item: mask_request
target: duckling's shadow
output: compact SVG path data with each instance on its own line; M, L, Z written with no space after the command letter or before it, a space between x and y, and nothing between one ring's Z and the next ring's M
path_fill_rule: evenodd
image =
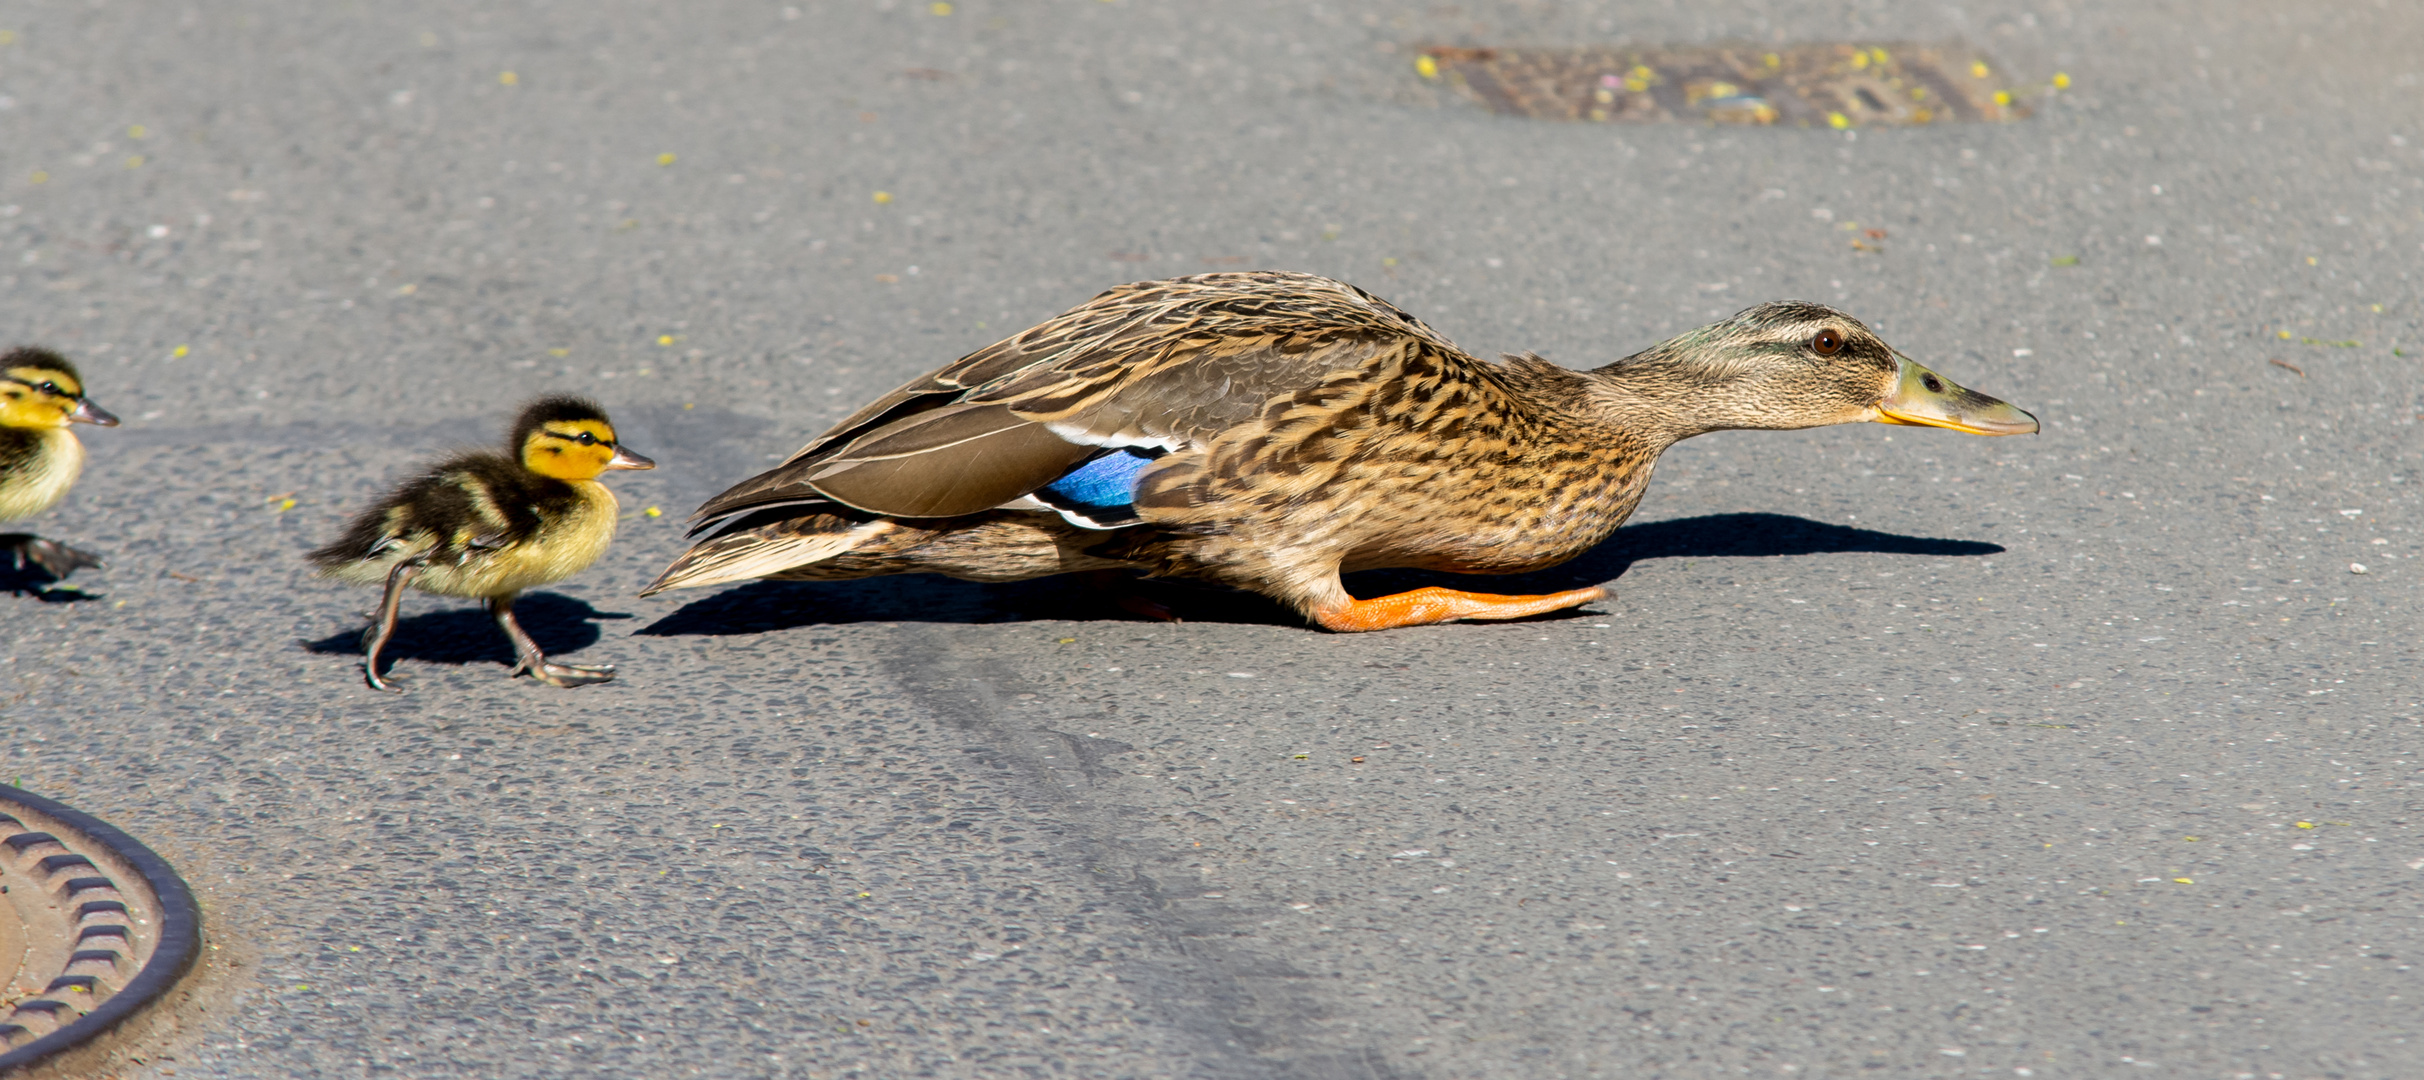
M650 636L747 634L806 626L878 621L987 623L1053 619L1139 619L1119 605L1118 594L1089 588L1070 576L999 585L972 583L931 574L836 582L756 582L695 601L635 632ZM1552 592L1613 581L1643 560L1670 558L1751 558L1846 553L1976 557L2003 553L2006 549L1990 542L1901 535L1770 513L1733 513L1663 521L1628 527L1580 557L1550 569L1529 574L1486 577L1406 570L1373 571L1348 575L1346 582L1354 596L1372 597L1433 585L1466 590L1516 594ZM1185 622L1300 624L1298 615L1262 597L1183 582L1141 581L1132 592L1162 604ZM1539 616L1543 619L1578 617L1583 612L1571 611Z
M382 667L403 659L457 665L480 663L514 664L513 648L482 605L448 598L446 609L402 618L382 655ZM523 595L515 607L516 618L550 657L583 649L598 642L602 635L594 620L633 618L629 613L601 611L584 601L548 591ZM362 629L355 628L315 641L301 643L312 653L361 656L364 646Z

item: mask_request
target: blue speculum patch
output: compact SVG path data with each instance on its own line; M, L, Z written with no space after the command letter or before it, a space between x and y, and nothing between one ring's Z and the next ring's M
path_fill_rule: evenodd
M1081 507L1100 508L1120 507L1131 505L1139 474L1158 456L1133 449L1121 448L1086 461L1040 491L1059 497L1046 501L1071 503Z

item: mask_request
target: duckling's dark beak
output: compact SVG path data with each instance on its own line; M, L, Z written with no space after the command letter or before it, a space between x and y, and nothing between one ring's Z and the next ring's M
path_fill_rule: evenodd
M68 416L69 421L75 423L88 423L104 427L117 426L120 422L118 418L98 406L88 398L78 397L77 406Z
M604 467L608 470L646 470L655 468L655 462L651 459L633 452L617 443L614 455Z
M1877 422L1902 425L1941 427L1981 435L2036 434L2040 428L2034 415L2002 401L1958 386L1897 352L1901 372L1896 389L1876 406Z

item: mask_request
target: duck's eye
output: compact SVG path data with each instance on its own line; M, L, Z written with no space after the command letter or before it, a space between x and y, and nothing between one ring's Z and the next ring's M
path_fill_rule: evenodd
M59 395L61 392L59 387L53 382L46 381L35 387L38 391L47 395Z
M1843 346L1843 338L1832 328L1819 331L1810 341L1810 348L1822 356L1831 356L1837 354Z
M598 441L595 436L588 432L583 432L579 434L577 441L582 445L587 446L596 445Z

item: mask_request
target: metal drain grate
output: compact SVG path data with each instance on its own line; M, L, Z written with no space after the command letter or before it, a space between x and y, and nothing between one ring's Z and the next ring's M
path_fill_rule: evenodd
M0 784L0 977L0 1075L84 1043L115 1026L171 987L195 958L199 942L199 913L189 889L163 860L120 830L71 808Z
M1547 120L1598 122L1680 121L1768 125L1848 127L2012 120L2029 114L2018 93L1984 54L1962 43L1881 42L1868 44L1834 43L1771 47L1744 45L1580 49L1431 47L1420 50L1416 69L1424 78L1444 80L1495 112Z

